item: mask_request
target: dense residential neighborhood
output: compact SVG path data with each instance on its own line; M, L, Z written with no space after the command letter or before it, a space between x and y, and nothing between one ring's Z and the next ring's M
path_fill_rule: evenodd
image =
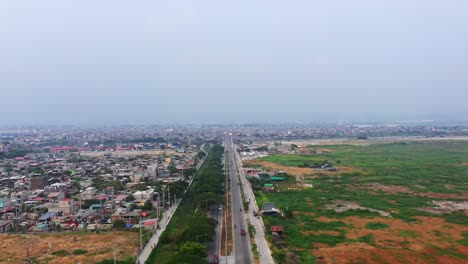
M0 161L0 232L58 232L70 230L84 230L107 229L123 221L126 227L138 226L141 219L143 226L156 228L158 214L180 197L195 173L197 164L205 155L201 150L200 138L193 138L193 144L189 137L172 142L162 137L140 139L130 132L119 138L120 143L114 143L114 136L103 140L102 135L98 133L82 134L78 132L71 134L64 130L58 140L56 132L31 130L26 133L22 131L14 135L3 133L0 146L5 157ZM26 153L24 155L6 158L14 148ZM67 141L67 146L46 144L55 141ZM166 132L162 136L175 135L184 135L178 131L176 133ZM105 143L98 144L91 138L101 138ZM146 212L146 217L142 217L142 212Z

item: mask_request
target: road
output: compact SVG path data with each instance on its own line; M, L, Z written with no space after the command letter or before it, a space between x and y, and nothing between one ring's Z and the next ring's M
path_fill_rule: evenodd
M258 208L252 188L244 173L242 165L242 161L239 154L236 151L235 156L237 165L239 169L239 174L241 181L243 190L245 195L249 202L249 206L248 215L250 222L255 228L256 231L254 237L255 244L257 245L257 249L259 253L259 259L260 263L274 263L271 253L270 249L265 238L265 230L263 221L261 216L255 217L253 214L254 211L259 212Z
M215 228L215 237L214 237L212 242L207 243L208 253L208 260L211 264L215 261L214 257L215 255L220 256L221 239L223 222L222 220L223 210L217 207L217 206L213 206L215 207L210 208L210 212L209 217L217 221L218 224Z
M231 183L232 207L233 240L233 251L235 263L244 264L248 264L253 263L253 259L250 240L246 220L246 216L243 211L242 200L237 171L237 165L235 157L235 148L231 138L228 137L225 145L227 149L227 156L226 158L230 165L230 170L229 171ZM246 235L241 235L241 230L245 230Z

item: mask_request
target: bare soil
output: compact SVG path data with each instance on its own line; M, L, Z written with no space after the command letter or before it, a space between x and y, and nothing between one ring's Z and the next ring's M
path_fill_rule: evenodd
M30 259L35 258L40 261L53 264L70 263L95 263L107 259L113 259L113 248L115 245L116 255L117 259L124 259L130 256L136 256L139 249L139 242L138 233L134 232L116 231L112 232L96 234L96 233L75 232L51 234L4 234L0 235L0 263L26 263L28 253ZM65 250L70 254L66 256L61 256L53 255L52 253L61 250ZM87 254L74 256L73 251L78 249L87 250Z
M244 166L255 165L260 165L267 170L276 170L283 171L291 175L294 175L298 181L301 181L302 177L307 176L312 176L318 174L318 173L326 175L337 175L341 173L348 172L355 172L360 170L352 167L342 166L336 166L337 172L323 170L312 168L304 168L289 166L285 166L277 164L272 162L255 160L250 160L248 161L244 161Z
M462 239L461 232L468 232L468 227L461 225L447 223L444 219L435 217L417 217L418 223L409 223L396 219L379 217L373 218L361 218L357 216L351 216L341 220L354 228L347 229L347 238L353 239L357 239L368 234L373 234L376 246L362 243L355 243L349 244L343 243L333 247L321 244L316 244L317 249L312 252L318 257L322 257L322 263L428 263L428 257L432 263L466 263L466 258L465 260L448 255L441 255L434 251L435 247L456 249L458 253L468 257L468 247L459 245L456 241ZM388 224L390 228L379 230L369 230L364 226L370 222L380 222ZM319 216L318 220L324 222L334 221L334 219ZM413 234L410 236L405 236L401 234Z
M352 201L348 201L336 200L331 204L325 206L325 208L329 210L334 210L334 211L339 213L344 212L350 210L358 210L356 209L365 210L369 210L369 211L378 213L382 216L388 217L392 215L391 214L385 211L373 209L374 208L365 207L361 206L356 202Z
M401 193L411 194L413 195L427 197L431 198L446 199L462 199L467 200L468 198L468 192L465 192L461 194L445 193L423 192L419 192L413 191L408 188L403 186L391 185L385 185L377 183L369 184L369 188L374 191L381 191L392 194Z

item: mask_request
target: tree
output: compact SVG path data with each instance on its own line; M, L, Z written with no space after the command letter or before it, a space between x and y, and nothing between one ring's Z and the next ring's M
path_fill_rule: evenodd
M204 258L199 257L199 256L187 254L178 254L174 256L171 259L168 263L169 264L209 264L209 262Z
M113 223L113 228L117 229L121 229L125 228L126 223L125 222L124 220L120 219L116 220Z
M146 200L144 204L141 208L142 210L149 211L153 210L153 205L151 201L152 200Z
M207 192L197 196L196 201L197 199L197 206L204 209L205 210L207 210L206 206L216 205L220 205L224 203L224 201L223 196L217 195L215 193L209 192Z
M180 246L177 254L180 255L194 255L202 258L206 258L207 256L207 250L206 246L200 243L188 241L189 242L185 242Z
M135 200L135 197L131 194L129 194L125 199L126 202L131 202Z

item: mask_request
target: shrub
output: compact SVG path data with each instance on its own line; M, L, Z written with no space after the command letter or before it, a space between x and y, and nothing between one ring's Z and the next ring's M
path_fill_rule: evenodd
M121 229L125 228L126 223L125 222L124 220L118 219L119 220L115 220L113 223L113 228L117 229Z
M464 246L468 246L468 232L462 232L462 235L464 238L460 240L458 240L459 243Z
M389 225L381 222L370 222L365 225L365 226L367 229L376 230L389 228Z
M83 249L77 249L73 251L73 254L76 255L83 255L87 253L88 253L88 251Z
M357 241L360 242L369 244L373 245L374 243L374 235L370 233L366 235L358 238Z
M68 256L69 254L69 252L65 250L62 249L62 250L55 251L51 253L52 255L57 256Z

